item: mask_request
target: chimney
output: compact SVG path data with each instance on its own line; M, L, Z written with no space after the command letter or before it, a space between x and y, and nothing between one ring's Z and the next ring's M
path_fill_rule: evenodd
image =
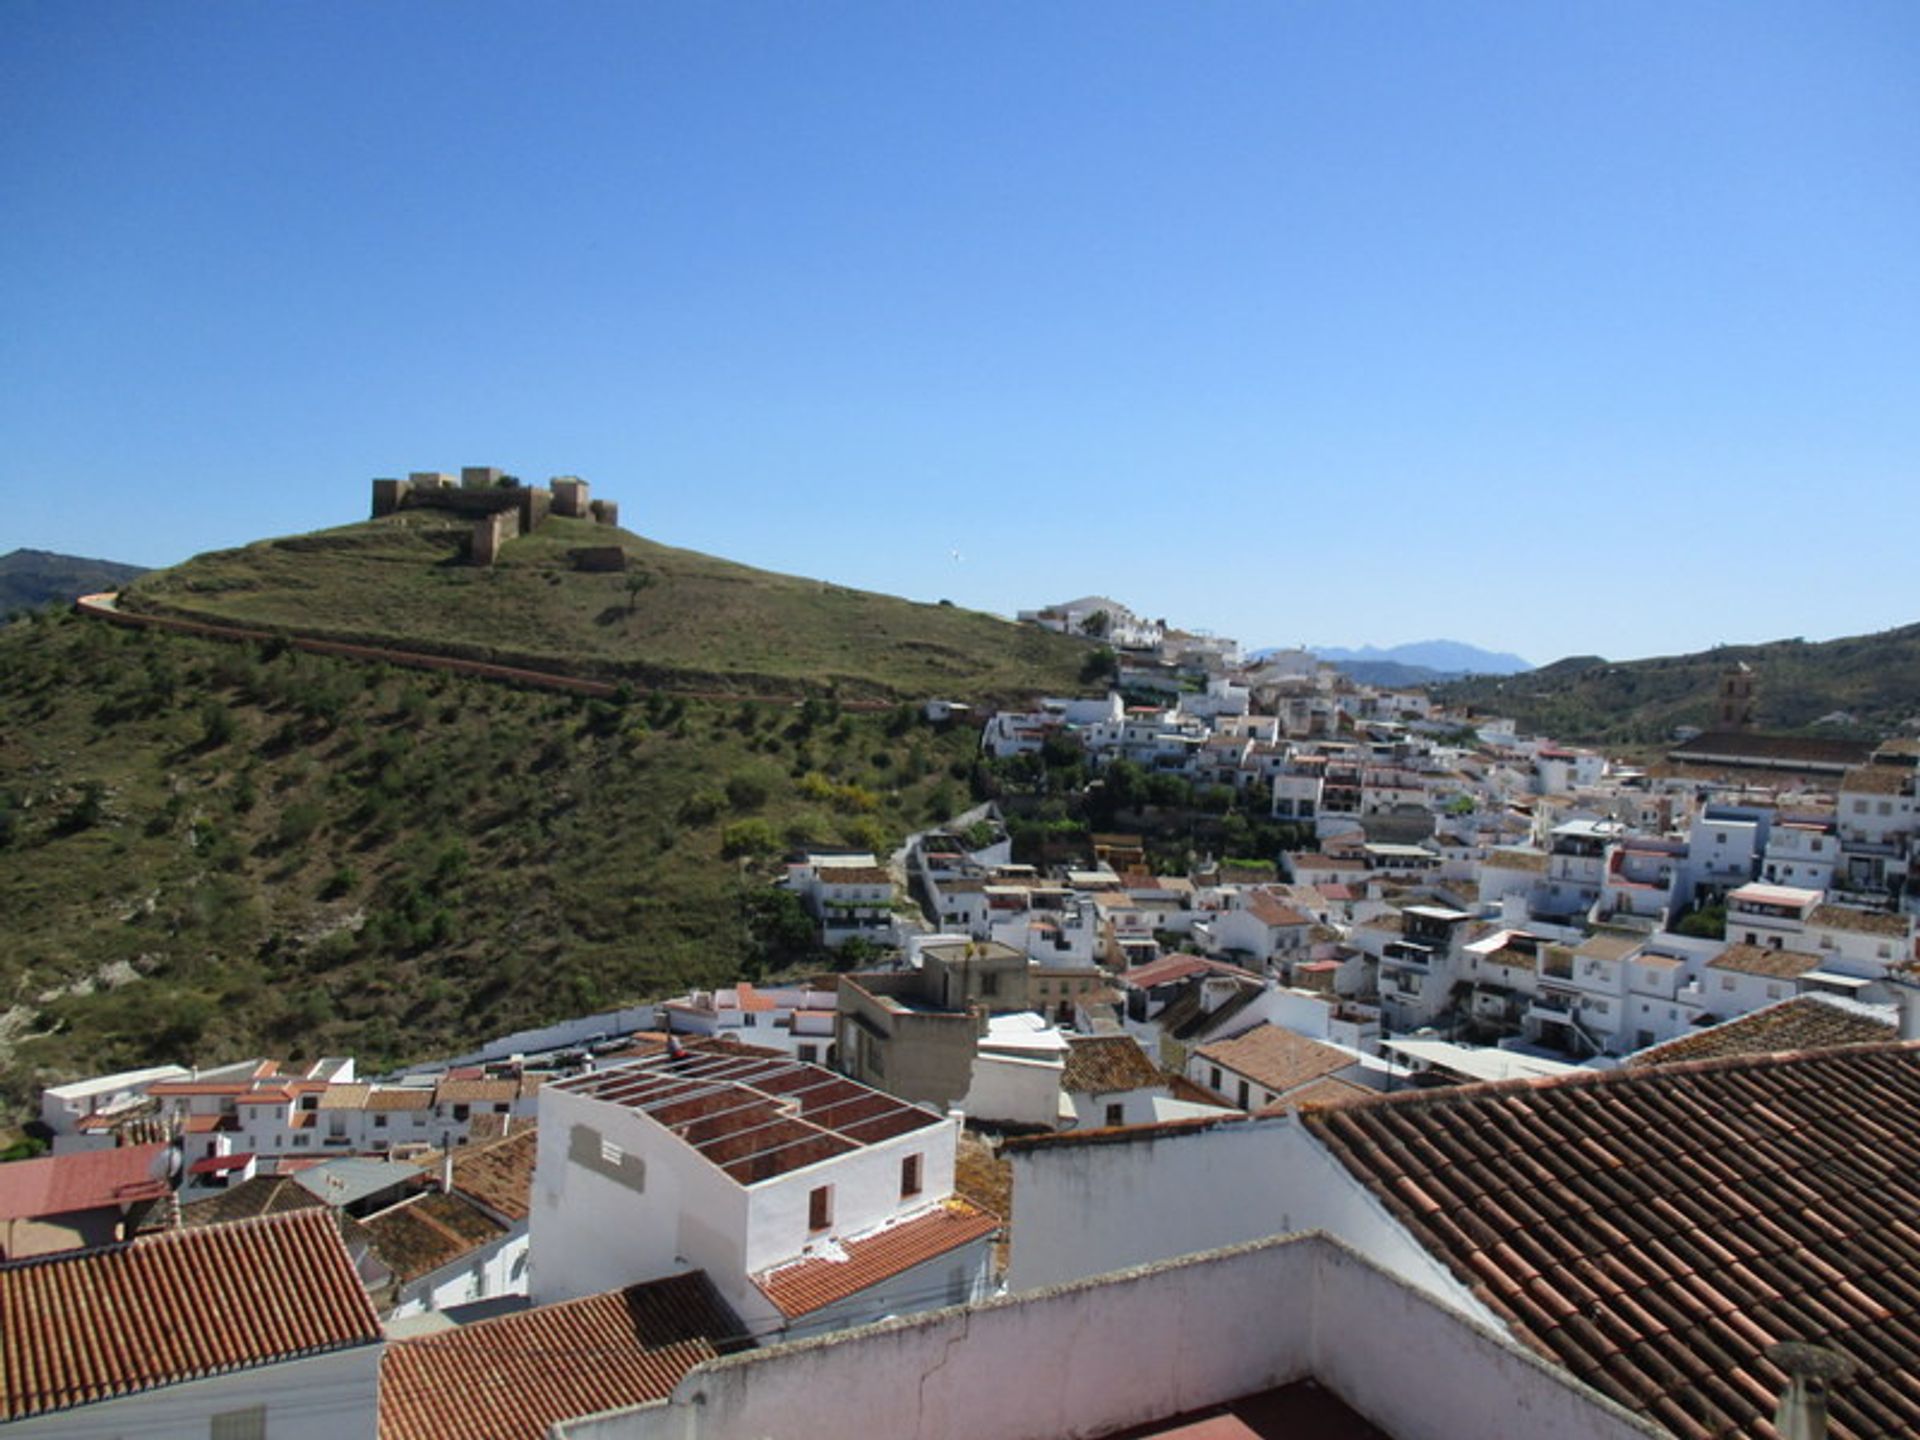
M1775 1426L1781 1440L1828 1440L1827 1398L1832 1384L1849 1376L1856 1367L1850 1358L1830 1348L1797 1342L1772 1345L1764 1353L1790 1377L1775 1416Z
M1889 980L1893 990L1898 1014L1899 1038L1903 1041L1920 1040L1920 978L1907 968L1890 973Z
M439 1180L441 1192L445 1194L451 1194L454 1187L454 1140L450 1132L442 1136L442 1159Z

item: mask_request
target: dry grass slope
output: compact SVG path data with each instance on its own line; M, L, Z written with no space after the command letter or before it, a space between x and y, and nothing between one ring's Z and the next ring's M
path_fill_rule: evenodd
M464 526L424 510L206 555L139 580L123 597L125 607L392 647L424 650L689 691L778 695L835 693L842 699L1022 697L1074 687L1088 651L1087 644L948 605L918 603L740 565L584 522L555 517L505 549L499 565L484 570L463 563ZM573 567L570 550L617 542L629 555L628 573L590 574Z

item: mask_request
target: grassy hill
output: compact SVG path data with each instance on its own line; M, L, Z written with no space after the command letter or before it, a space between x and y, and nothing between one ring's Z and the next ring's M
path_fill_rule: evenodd
M464 562L465 523L429 510L411 510L377 520L208 554L136 582L122 597L125 608L441 653L684 690L781 695L833 692L846 699L1023 697L1075 687L1089 644L945 604L920 604L813 580L765 572L583 521L551 516L535 533L506 545L497 566L479 569ZM569 552L614 543L627 551L627 573L582 573Z
M119 587L148 572L140 567L31 549L17 549L0 557L0 619L47 604L69 602L83 594Z
M250 646L123 629L73 615L42 615L0 633L0 916L0 1103L18 1107L40 1083L145 1062L356 1052L370 1068L459 1048L521 1025L727 979L798 958L788 917L766 903L781 850L807 841L882 847L967 805L977 736L922 724L914 707L854 715L821 698L797 705L650 696L624 706L447 675L367 666L270 644ZM446 582L459 595L490 585L479 576ZM278 562L289 551L269 546L243 568ZM663 569L684 563L649 549ZM822 606L861 604L826 593Z
M1896 730L1920 713L1920 624L1873 634L1817 643L1794 639L1629 662L1610 662L1596 656L1568 658L1517 677L1481 677L1437 687L1435 693L1450 705L1470 704L1513 717L1526 729L1571 740L1640 744L1661 744L1680 724L1710 728L1717 685L1728 667L1744 662L1754 670L1758 728L1766 730L1874 737ZM1815 726L1836 711L1852 716L1852 726Z

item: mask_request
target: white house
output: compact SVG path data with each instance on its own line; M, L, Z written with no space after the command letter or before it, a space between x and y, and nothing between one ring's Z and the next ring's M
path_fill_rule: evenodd
M809 1334L978 1297L989 1284L989 1242L1000 1222L953 1195L957 1118L908 1104L813 1065L791 1061L671 1051L664 1055L554 1082L544 1090L532 1220L535 1299L544 1303L700 1268L755 1334Z
M375 1435L382 1329L329 1211L315 1208L222 1226L176 1230L102 1248L0 1266L0 1375L0 1423L23 1440L92 1440L115 1436L263 1437L267 1440L320 1440Z

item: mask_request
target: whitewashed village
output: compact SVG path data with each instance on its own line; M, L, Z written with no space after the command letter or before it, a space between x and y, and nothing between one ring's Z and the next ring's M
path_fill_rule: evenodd
M1105 641L1110 665L1086 690L987 715L929 696L918 723L977 729L985 799L893 852L794 852L781 879L841 966L662 998L505 1037L401 1074L362 1075L353 1058L166 1066L48 1088L40 1116L53 1153L0 1168L0 1324L30 1339L0 1393L19 1436L460 1437L919 1436L1894 1436L1920 1420L1920 947L1919 740L1818 741L1757 731L1751 675L1729 668L1714 723L1637 765L1347 676L1303 651L1253 655L1092 596L1020 618Z

